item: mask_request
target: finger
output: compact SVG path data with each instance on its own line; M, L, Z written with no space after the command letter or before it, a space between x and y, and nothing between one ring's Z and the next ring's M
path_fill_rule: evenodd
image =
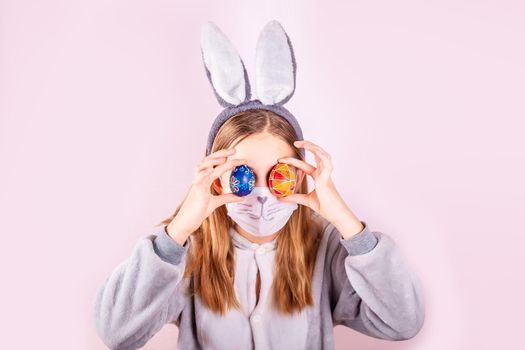
M225 193L227 194L216 195L212 196L214 197L215 207L216 208L225 204L233 202L240 202L244 200L243 196L238 196L232 193Z
M311 176L313 176L316 169L314 166L300 159L299 159L292 157L286 157L278 159L278 163L279 162L290 164L302 170L307 174Z
M247 160L245 159L229 159L229 160L222 164L214 168L213 169L213 170L208 176L210 183L219 177L224 173L232 169L236 166L243 164L246 164Z
M294 142L294 145L303 145L312 147L316 149L317 149L322 152L327 153L323 148L316 144L308 140L298 140Z
M305 148L311 152L315 155L315 160L318 167L325 169L331 169L332 167L331 156L325 151L320 147L309 141L304 140L302 141L297 141L293 144L297 143L296 146Z
M308 195L306 194L292 194L287 196L279 198L278 199L279 201L284 202L294 203L306 206L308 206Z
M303 147L313 152L314 153L321 155L325 155L326 157L330 158L330 154L327 152L321 147L317 145L310 141L305 140L301 140L299 141L295 141L294 144L299 147Z
M203 160L220 157L227 157L235 153L237 151L233 148L230 148L226 149L222 149L212 153L204 158Z
M204 160L201 164L196 167L196 172L198 172L206 168L209 168L222 163L226 162L227 158L225 157L218 157L216 158L211 158Z
M315 161L317 166L321 166L321 160L318 153L316 146L312 143L308 141L304 140L300 140L302 141L296 141L295 140L294 145L300 148L303 148L313 153L315 157Z
M213 169L214 168L206 168L208 169L204 169L198 172L196 172L196 174L192 182L192 184L195 184L203 182L207 177L208 176L212 173Z

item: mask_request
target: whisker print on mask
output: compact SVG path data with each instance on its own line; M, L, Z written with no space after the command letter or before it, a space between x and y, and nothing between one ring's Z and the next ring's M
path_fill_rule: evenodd
M274 214L274 213L279 211L281 209L279 208L272 208L267 211L267 215L269 215Z
M264 206L261 206L261 213L260 217L264 220L267 221L272 221L274 219L274 215L275 211L270 212L270 210L268 210L265 214L264 211Z

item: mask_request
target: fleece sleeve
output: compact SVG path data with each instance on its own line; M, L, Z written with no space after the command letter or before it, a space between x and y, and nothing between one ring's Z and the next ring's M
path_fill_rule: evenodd
M329 239L327 252L330 280L330 300L334 325L343 325L357 331L377 338L389 340L404 340L414 337L422 327L424 320L424 300L420 281L403 259L393 239L384 233L371 231L366 222L361 221L364 227L362 231L348 239L344 239L337 229L331 224L332 231Z
M166 225L155 228L157 232L140 239L134 247L130 256L117 266L98 289L94 304L93 317L96 330L103 342L111 349L124 349L128 350L141 348L167 323L172 322L176 323L185 303L184 273L189 240L181 246L166 233Z

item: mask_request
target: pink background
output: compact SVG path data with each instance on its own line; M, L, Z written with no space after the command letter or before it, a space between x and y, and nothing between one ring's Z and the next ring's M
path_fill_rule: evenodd
M128 256L137 240L151 232L152 226L173 212L191 182L194 167L202 160L208 129L220 109L205 75L199 48L200 25L207 19L216 22L237 46L252 77L256 39L260 30L271 18L281 21L293 41L298 62L297 90L287 106L299 118L306 138L318 144L333 156L335 182L354 212L374 229L391 235L423 281L427 302L426 323L416 339L394 343L369 338L341 326L335 328L337 349L471 349L516 348L523 337L525 274L517 268L523 264L525 177L524 113L525 73L525 7L521 1L259 1L75 1L4 1L0 1L0 226L2 237L1 271L4 278L1 291L2 346L7 349L105 349L92 325L92 303L97 288L118 264ZM153 337L144 349L175 349L177 328L169 324Z

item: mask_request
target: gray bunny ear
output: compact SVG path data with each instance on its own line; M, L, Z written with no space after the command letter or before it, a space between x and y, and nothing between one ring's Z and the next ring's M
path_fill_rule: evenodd
M207 76L214 90L216 96L220 104L224 107L234 106L250 99L250 86L247 73L243 62L238 53L230 41L218 27L213 22L209 21L203 24L201 32L201 48L202 56Z
M263 103L268 105L277 104L284 104L291 98L295 90L296 68L296 63L291 42L282 25L277 20L272 20L264 26L259 37L256 50L256 58L255 73L257 97Z

